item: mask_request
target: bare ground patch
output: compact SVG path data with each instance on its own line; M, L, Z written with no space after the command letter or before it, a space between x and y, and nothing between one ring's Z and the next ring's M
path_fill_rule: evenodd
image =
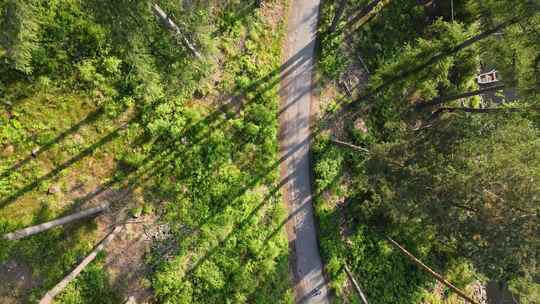
M32 271L29 266L16 260L10 260L0 265L0 303L5 304L23 303L27 301L27 298L31 289L39 284L40 280L32 276Z

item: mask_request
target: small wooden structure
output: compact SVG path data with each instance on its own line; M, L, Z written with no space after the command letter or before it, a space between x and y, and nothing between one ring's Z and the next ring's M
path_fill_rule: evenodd
M499 80L498 78L497 71L495 70L491 70L491 71L484 73L481 74L477 76L477 80L478 84L489 84L500 81Z

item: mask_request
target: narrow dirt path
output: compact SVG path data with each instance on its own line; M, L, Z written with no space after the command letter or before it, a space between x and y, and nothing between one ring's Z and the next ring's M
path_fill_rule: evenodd
M281 72L281 101L280 117L281 133L280 138L281 154L283 161L281 171L283 180L287 181L285 185L285 195L289 210L289 219L287 223L287 230L290 246L293 253L291 261L294 278L296 303L329 303L328 292L322 270L322 263L318 248L317 238L312 200L310 157L310 122L312 99L312 77L314 58L314 51L320 0L291 0L289 10L287 34L284 53L285 60Z

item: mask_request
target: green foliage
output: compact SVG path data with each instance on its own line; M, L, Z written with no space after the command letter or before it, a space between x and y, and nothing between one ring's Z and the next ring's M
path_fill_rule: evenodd
M390 61L402 51L403 46L413 42L415 38L423 35L426 17L422 8L415 0L392 0L388 6L380 11L378 16L360 28L352 37L355 46L370 70L374 70L382 64Z
M401 99L412 95L416 98L427 100L442 94L450 95L470 89L470 79L475 76L479 65L479 60L477 52L473 46L454 56L448 56L434 65L415 74L393 82L385 92L383 103L398 102L402 103ZM400 73L419 65L427 59L456 45L475 35L477 31L475 26L465 28L463 24L446 22L439 19L427 29L429 38L419 38L412 44L407 44L399 55L379 68L370 80L369 86L374 89L382 85Z
M314 168L314 172L317 177L315 183L316 189L326 189L332 186L336 183L337 178L341 175L344 158L337 148L329 147L332 144L326 140L321 140L318 144L314 149L317 156L320 154L320 158L318 157Z
M4 61L9 66L21 72L28 74L32 73L32 53L37 45L36 41L39 30L39 24L36 14L36 9L33 4L23 0L9 0L1 4L2 5L0 24L1 31L0 36L0 60ZM1 69L1 73L6 73L6 69Z
M339 178L339 174L332 174L331 187L326 171L315 170L316 193L325 193L316 198L316 209L319 223L321 254L327 262L326 270L331 278L331 287L336 291L338 299L346 301L360 301L345 288L348 279L343 267L346 262L359 281L370 302L377 303L417 303L424 298L424 289L431 285L431 281L424 273L387 243L383 234L391 235L402 242L410 250L426 261L430 261L430 253L437 252L432 247L430 230L427 230L419 224L406 226L398 224L385 215L385 205L359 172L353 171L356 175L351 176L347 180ZM363 171L363 157L356 152L350 152L334 146L322 137L314 147L316 168L324 164L333 163L337 168L338 172L345 171L347 167ZM339 159L338 165L333 161ZM337 203L342 199L344 203Z
M288 281L281 279L287 276L287 244L281 232L281 221L285 215L275 183L277 175L277 122L275 114L279 102L277 90L280 48L279 43L281 36L273 36L269 28L255 11L240 21L222 24L234 27L250 25L250 31L244 42L245 50L233 55L224 65L224 90L235 96L242 105L240 111L220 113L201 105L189 103L182 97L161 101L152 114L146 117L149 130L156 136L165 136L172 140L166 143L158 143L154 147L160 150L170 148L175 151L173 157L182 161L172 161L166 166L170 169L156 181L159 193L170 201L165 216L173 227L177 254L170 260L162 260L158 252L150 261L157 269L151 283L159 301L166 303L243 303L250 302L267 303L276 301L286 303L292 302ZM230 5L225 8L229 19L240 6ZM223 32L231 34L230 39L241 39L234 28ZM160 163L167 160L161 157Z
M117 202L138 215L154 212L173 229L171 239L155 246L147 261L155 271L147 275L159 301L166 303L292 303L292 294L288 277L288 247L282 227L286 215L278 190L277 114L279 102L278 91L282 25L273 23L254 6L255 1L233 1L218 3L157 1L205 57L197 61L170 32L163 27L145 1L34 1L40 27L36 30L24 77L20 77L13 64L1 65L0 92L6 96L0 107L0 152L9 156L0 158L0 219L2 232L51 219L88 200L68 193L76 183L82 183L85 192L101 189L132 189L135 203ZM58 228L0 249L0 262L15 258L31 264L35 276L44 280L32 293L34 300L59 281L95 244L97 227L86 222L65 228ZM100 260L93 263L59 298L62 303L116 303L120 300L110 286L107 271ZM32 216L37 201L44 201L52 209L38 218ZM37 146L43 148L14 171L5 174ZM235 97L228 111L219 112L230 95ZM60 186L60 193L46 194L51 186ZM2 47L2 61L13 60ZM266 5L283 5L275 0ZM221 47L234 50L228 54ZM167 255L160 251L168 246ZM0 12L6 16L3 5Z
M403 137L403 141L390 144L382 144L375 148L374 159L368 173L378 189L391 189L384 193L383 201L392 201L393 216L406 222L413 218L421 220L437 229L441 239L456 246L457 250L465 253L481 270L492 278L509 279L534 266L535 236L528 228L534 226L537 219L533 213L537 206L540 189L535 181L539 171L538 132L529 121L516 117L507 121L490 117L462 117L448 121L445 127ZM392 159L404 165L400 167L387 163L385 159ZM452 159L445 156L452 155Z
M115 290L109 285L109 276L102 267L103 256L100 257L84 270L80 275L72 284L68 285L64 291L60 294L56 302L60 303L71 304L117 304L122 303L121 298L115 294Z
M429 265L443 273L460 287L465 287L478 277L479 272L493 279L509 280L536 271L537 235L529 228L537 226L538 193L537 170L538 120L535 107L538 101L538 73L537 1L479 1L455 2L455 23L447 1L433 7L406 0L393 1L374 18L352 33L346 27L336 34L322 37L320 66L324 75L336 81L358 69L351 55L359 54L371 72L366 88L356 93L370 98L355 101L368 132L357 130L356 121L345 121L333 130L340 139L369 149L368 155L342 147L330 147L326 134L319 136L314 146L315 162L316 210L319 221L321 250L338 299L349 302L357 301L346 287L347 278L341 267L346 262L360 279L370 301L383 303L456 302L454 297L442 299L430 292L432 279L425 277L406 261L391 255L383 236L390 235ZM414 105L442 96L449 96L477 90L476 76L481 67L498 68L505 85L516 88L521 100L513 103L488 105L502 109L520 107L525 110L520 114L445 114L438 106L414 111ZM481 32L515 16L520 16L519 23L455 53L450 53L423 69L414 70ZM477 109L488 106L487 98L475 97L446 102L445 107L469 107ZM324 34L332 19L337 1L329 1L322 6L321 30ZM531 284L519 291L525 300L534 289ZM352 1L341 27L353 9L366 4ZM336 102L330 101L325 111L335 112ZM397 268L395 273L390 272L390 265Z
M330 79L334 79L338 78L345 68L350 62L350 60L348 57L340 55L342 52L341 46L342 36L323 36L321 44L321 49L320 51L322 55L318 63L318 67L322 72L324 76Z
M405 44L410 43L423 32L424 20L424 12L415 0L392 0L389 4L378 12L375 17L358 28L354 26L348 28L342 27L334 34L326 34L334 17L336 2L328 1L322 4L320 27L320 31L322 35L320 46L320 57L318 65L324 76L330 79L338 79L349 63L357 61L360 56L370 70L374 70L381 64L390 60L399 54ZM356 15L364 7L372 1L351 1L347 4L342 23Z
M540 296L540 283L533 281L535 280L528 275L527 276L520 278L514 280L510 282L509 287L510 291L515 294L519 295L519 299L520 303L527 304L532 304L537 303Z

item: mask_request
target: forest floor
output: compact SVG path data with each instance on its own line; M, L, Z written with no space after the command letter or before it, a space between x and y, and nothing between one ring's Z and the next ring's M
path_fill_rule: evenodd
M312 201L310 147L310 125L312 101L312 81L315 46L319 8L319 0L297 0L291 2L284 55L284 63L281 69L281 89L282 107L280 111L281 137L281 154L284 161L282 165L282 179L287 183L285 189L285 196L289 209L289 220L287 224L287 228L291 250L295 256L291 261L295 285L296 303L328 303L328 291L323 273L323 265L319 253Z
M292 303L292 290L287 271L288 259L287 242L282 227L286 214L278 191L269 191L277 182L277 123L279 70L284 14L284 2L276 1L254 10L250 4L234 12L228 12L215 18L223 21L216 30L215 69L203 81L194 97L182 105L182 113L199 116L189 118L195 120L208 115L197 128L186 129L195 140L204 133L204 139L222 147L221 136L231 143L218 157L209 157L205 149L212 144L166 154L169 147L153 145L146 124L132 108L109 114L105 98L99 89L90 91L58 82L46 88L28 85L29 80L11 83L7 94L0 104L0 232L5 233L27 226L44 222L108 201L114 206L99 217L68 224L16 242L0 241L0 303L34 303L51 287L62 279L99 241L115 225L131 221L107 248L55 300L59 303L122 303L133 297L137 303L165 302L170 293L186 288L194 291L188 303L220 303L227 297L259 303L263 300ZM189 159L210 166L227 157L228 162L222 171L209 174L199 165L182 172L181 182L164 163L171 164L173 155L179 159ZM191 197L180 200L163 186L164 180L193 186ZM180 261L201 270L189 272L181 285L169 286L180 278L176 268L164 264ZM206 187L194 181L196 175L213 186L223 174L223 184L219 184L208 201L197 190ZM235 97L244 103L222 115L211 116L212 111ZM248 140L245 136L244 123L256 131ZM223 282L205 281L206 277L223 278ZM250 267L235 268L238 260ZM189 190L184 186L179 197ZM175 245L183 250L171 250ZM180 222L182 227L171 227Z

